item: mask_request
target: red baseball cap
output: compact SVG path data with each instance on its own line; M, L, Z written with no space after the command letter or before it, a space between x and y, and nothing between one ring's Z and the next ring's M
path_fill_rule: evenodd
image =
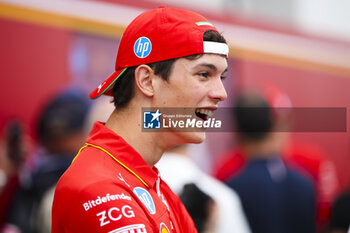
M127 27L121 39L117 55L115 67L115 71L90 94L90 98L95 99L103 94L112 95L112 88L114 84L127 68L143 64L147 64L196 54L211 53L228 56L228 46L224 43L213 42L207 41L203 41L203 35L205 31L210 30L218 31L206 18L194 12L173 8L161 7L143 13L136 17Z

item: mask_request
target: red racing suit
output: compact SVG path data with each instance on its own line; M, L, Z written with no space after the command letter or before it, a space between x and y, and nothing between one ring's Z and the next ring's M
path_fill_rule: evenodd
M55 192L52 215L52 233L74 232L95 233L103 232L118 233L166 233L170 232L183 233L197 233L194 223L178 197L160 177L158 171L155 167L151 168L133 148L120 137L101 123L96 122L84 146L80 151L72 164L58 182Z

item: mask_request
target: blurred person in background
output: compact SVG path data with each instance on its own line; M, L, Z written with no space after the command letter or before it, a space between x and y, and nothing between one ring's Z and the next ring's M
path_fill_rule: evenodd
M7 222L19 228L20 232L29 232L27 233L39 232L36 225L37 211L42 198L46 191L56 184L60 177L69 166L73 158L85 140L85 136L83 128L86 117L89 110L90 103L84 92L76 89L69 89L50 99L43 109L38 119L37 128L37 134L39 139L40 147L37 154L32 157L33 161L28 161L31 165L23 166L21 170L20 188L16 193L11 204L7 217Z
M208 220L209 224L206 228L211 228L213 233L249 233L250 231L246 218L244 214L240 200L237 194L223 183L201 171L197 164L192 160L188 150L189 145L182 145L173 148L166 152L156 166L159 170L162 177L172 189L175 192L181 196L180 194L184 192L184 189L187 184L194 184L202 192L213 200L216 206L217 214L215 221L210 221L214 218L209 215ZM189 197L192 197L194 202L198 202L195 195L189 195L186 202L190 204Z
M0 152L0 219L0 232L9 232L10 230L15 228L6 223L6 218L14 195L17 191L19 187L19 169L23 162L27 150L26 146L30 145L26 142L27 138L24 134L24 130L22 124L19 120L10 120L5 126L4 133L1 139Z
M350 189L348 189L339 196L336 199L333 206L329 226L329 233L349 233L350 231Z
M311 181L297 172L288 167L281 158L281 152L285 139L282 126L273 121L272 111L267 101L259 93L243 93L236 98L234 109L234 116L237 128L238 141L245 157L246 163L239 173L226 183L239 194L244 210L253 233L311 233L315 231L315 194L313 185Z
M271 85L267 85L262 89L260 89L261 97L267 101L270 107L281 110L280 113L274 111L272 120L285 129L280 134L281 148L280 153L284 162L291 168L301 174L305 177L312 180L315 188L316 196L316 224L317 232L321 233L326 231L331 211L332 204L340 189L340 185L335 165L324 151L319 145L297 140L291 138L288 131L292 123L286 110L293 111L292 102L286 93L279 88ZM240 146L227 151L221 156L222 160L217 163L214 173L216 178L224 182L235 177L247 165L247 156Z

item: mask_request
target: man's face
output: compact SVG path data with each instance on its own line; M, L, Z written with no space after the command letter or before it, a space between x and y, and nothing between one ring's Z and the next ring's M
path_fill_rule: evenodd
M227 70L227 61L225 57L214 54L205 54L196 59L192 60L184 58L178 59L173 65L171 73L167 82L159 78L156 87L157 88L154 100L154 107L177 108L193 108L193 114L196 114L197 119L204 121L213 113L218 106L219 102L224 100L227 98L227 94L223 85L222 80ZM174 144L191 143L200 143L205 139L205 135L204 131L198 132L174 132L170 132L175 135Z

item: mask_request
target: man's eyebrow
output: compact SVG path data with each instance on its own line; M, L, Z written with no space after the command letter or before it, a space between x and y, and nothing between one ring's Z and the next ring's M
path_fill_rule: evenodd
M208 68L214 71L217 71L217 67L214 65L210 63L201 63L199 64L198 64L194 67L197 68L195 67L199 67L203 66Z
M212 70L215 71L217 71L218 70L216 66L210 63L199 63L201 64L197 64L195 67L195 68L200 67L202 66L207 67ZM228 71L228 67L226 67L226 69L222 72L224 73Z

